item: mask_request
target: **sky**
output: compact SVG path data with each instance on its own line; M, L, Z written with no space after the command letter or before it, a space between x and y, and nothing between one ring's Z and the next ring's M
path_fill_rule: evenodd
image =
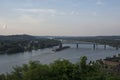
M42 36L87 36L114 35L120 35L120 0L0 0L0 35L7 35L22 34L26 34Z

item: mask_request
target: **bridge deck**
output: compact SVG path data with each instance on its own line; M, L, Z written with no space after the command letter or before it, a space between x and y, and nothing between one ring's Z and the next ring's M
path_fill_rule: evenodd
M91 42L79 41L71 40L63 40L62 43L65 44L94 44Z

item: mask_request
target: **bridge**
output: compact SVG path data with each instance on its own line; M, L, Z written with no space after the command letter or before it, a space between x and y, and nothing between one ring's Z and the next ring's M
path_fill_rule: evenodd
M94 44L91 42L80 41L74 40L62 40L60 41L64 44L77 44L75 43L80 44Z
M61 40L63 39L60 40L62 44L60 46L63 44L75 44L77 49L78 47L79 49L79 44L92 44L94 46L92 48L95 50L98 45L101 45L98 43L92 42L88 42L75 40ZM106 48L107 45L105 43L103 47L104 49L105 51L107 47Z

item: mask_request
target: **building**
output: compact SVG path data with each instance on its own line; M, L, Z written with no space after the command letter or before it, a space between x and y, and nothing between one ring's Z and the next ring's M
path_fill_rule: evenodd
M104 59L102 62L103 64L102 65L105 70L109 73L112 73L120 75L120 57L114 57L116 56L113 57Z

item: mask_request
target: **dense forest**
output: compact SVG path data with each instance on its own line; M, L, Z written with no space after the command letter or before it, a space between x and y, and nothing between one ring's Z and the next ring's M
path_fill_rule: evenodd
M0 36L0 54L5 54L5 53L9 54L22 52L26 51L30 51L34 50L47 48L59 45L60 42L56 40L52 39L42 38L37 38L33 36L25 35L14 35L12 36Z
M11 73L5 74L1 74L0 76L0 80L120 80L120 76L118 75L110 74L106 72L102 69L100 64L97 62L91 62L88 64L86 63L87 59L88 58L84 56L82 57L81 57L79 62L75 64L72 63L67 60L61 59L57 60L54 62L48 65L44 64L39 63L41 62L35 61L30 61L29 64L24 64L24 65L20 67L20 66L15 67L13 71Z

